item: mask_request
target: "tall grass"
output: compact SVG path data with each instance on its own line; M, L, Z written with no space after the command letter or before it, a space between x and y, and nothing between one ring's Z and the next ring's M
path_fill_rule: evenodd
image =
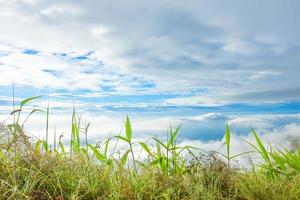
M44 112L40 109L33 109L21 121L21 116L27 104L41 97L37 96L26 99L20 102L20 107L10 113L16 119L11 123L0 125L0 180L0 199L141 199L300 199L300 149L292 151L272 146L266 147L257 133L252 130L255 143L245 142L254 150L234 155L231 152L232 145L231 141L232 135L229 124L226 125L224 136L225 152L212 153L200 151L200 147L180 146L177 141L182 124L173 129L170 125L166 140L154 136L146 141L134 141L134 133L130 119L127 115L124 125L126 133L107 138L102 145L89 143L88 136L89 124L87 123L82 127L81 118L73 108L70 135L60 135L57 141L55 131L52 144L49 139L49 126L50 106L46 107L46 138L37 140L33 140L24 133L24 127L32 114L39 112ZM254 165L254 171L241 171L231 167L231 161L246 154L258 154L263 162ZM117 150L118 142L125 142L129 147L124 150ZM141 149L143 154L147 155L147 159L139 159L137 155L137 149ZM61 139L68 136L70 142L67 146Z

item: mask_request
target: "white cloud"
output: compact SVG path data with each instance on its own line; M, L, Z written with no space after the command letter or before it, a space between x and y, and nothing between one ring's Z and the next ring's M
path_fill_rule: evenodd
M40 11L40 14L50 18L54 20L62 20L61 18L66 16L79 15L82 13L82 10L78 7L71 4L66 4L64 5L56 5L48 7Z
M200 115L193 117L188 118L191 119L196 120L200 122L202 121L215 120L225 120L229 117L227 117L223 114L219 113L208 113L206 114Z
M207 95L201 96L196 94L186 100L178 98L166 101L171 104L219 104L224 102L241 101L248 101L238 95L246 93L251 96L259 97L266 91L291 89L291 85L298 86L298 70L299 58L295 56L300 49L297 43L300 31L294 20L299 16L295 13L298 3L294 2L287 6L282 6L281 1L272 2L272 9L262 6L258 6L261 2L242 3L234 1L228 4L235 6L213 1L192 2L188 5L177 2L166 1L153 3L148 1L140 2L134 2L122 1L117 3L105 2L33 1L21 1L1 2L0 15L2 31L0 38L0 42L11 48L1 48L2 52L9 49L12 54L0 58L1 72L5 78L1 79L0 85L9 85L13 79L20 84L26 84L35 87L51 87L71 89L84 89L99 90L104 79L110 79L117 93L142 93L132 83L132 76L138 77L146 81L155 82L156 88L147 89L151 92L168 92L187 93L196 88L203 88L207 89ZM93 51L88 60L83 61L79 64L72 63L68 60L62 60L51 55L58 52L81 55L89 51ZM275 92L278 99L269 93L261 101L299 100L299 95L291 97ZM62 78L54 77L40 70L46 67L54 68L62 72ZM39 54L34 56L22 55L21 51L29 48L40 50ZM97 70L91 74L86 74L81 70L89 67ZM247 14L250 10L255 10L257 14L251 16ZM113 75L124 74L122 79ZM254 99L249 98L250 103Z
M257 116L243 116L245 117L240 117L234 118L230 120L229 121L230 125L238 127L258 127L262 129L265 128L270 128L274 125L270 122L271 121Z
M184 97L174 98L167 99L165 102L167 104L175 105L179 106L188 105L195 106L193 105L198 105L213 106L220 105L225 102L219 101L216 98L209 95L209 96L205 94L201 96Z
M205 140L205 136L198 135L198 139L189 139L189 133L184 130L191 130L195 124L210 122L217 125L215 121L223 119L224 123L221 128L224 132L225 125L225 121L229 119L232 134L231 139L231 155L254 150L245 141L255 144L255 140L248 125L254 127L267 148L271 144L272 146L281 148L282 147L291 148L293 139L300 139L300 119L299 114L295 115L255 115L251 116L247 115L230 116L226 116L219 113L209 113L202 115L187 117L183 123L183 128L179 135L178 145L182 146L189 145L205 151L217 151L224 152L224 139L222 134L219 139L213 140ZM81 124L91 123L88 135L89 142L94 143L105 140L109 136L117 135L120 133L124 134L124 121L125 117L120 114L112 113L103 113L100 115L94 115L83 112ZM155 117L138 115L134 115L131 119L134 141L145 141L153 136L165 139L170 124L175 127L182 122L182 117ZM54 129L58 135L63 134L65 143L69 143L71 127L71 110L69 110L69 114L65 113L55 113L55 111L50 110L49 137L52 142L54 135ZM25 125L27 133L35 138L45 138L46 117L46 113L33 115ZM238 158L237 159L243 167L249 158L255 159L258 154L252 153ZM0 121L6 121L8 124L12 118L8 119L7 115L0 114ZM120 143L118 147L122 150L126 149L126 144ZM135 148L137 152L140 150L137 144ZM193 123L186 123L187 120L193 120ZM199 127L198 132L200 133L204 131ZM286 123L279 124L283 119ZM214 131L206 133L211 135ZM238 132L243 128L243 133ZM146 155L141 155L142 158Z

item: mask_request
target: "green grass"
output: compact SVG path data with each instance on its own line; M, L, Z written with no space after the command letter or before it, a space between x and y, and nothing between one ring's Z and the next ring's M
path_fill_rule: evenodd
M70 199L238 199L245 200L260 199L265 200L270 199L300 199L300 149L291 150L278 148L272 145L266 146L257 133L253 129L254 144L245 141L245 145L250 145L254 150L235 155L231 154L231 143L232 135L228 123L225 129L224 140L225 153L219 152L204 153L196 147L178 145L177 140L180 131L181 125L174 129L170 126L166 141L156 137L150 138L146 141L134 141L134 129L131 124L129 117L127 116L124 124L125 132L108 138L103 142L101 149L98 144L89 143L88 138L89 123L82 126L81 119L73 109L69 145L65 146L62 141L62 136L57 137L55 132L52 143L49 137L49 123L50 107L46 108L46 125L45 138L33 141L23 131L29 117L36 112L43 112L39 109L33 109L22 121L21 116L26 105L40 97L32 97L22 101L19 108L10 113L15 120L11 123L0 125L0 199L53 199L57 200ZM246 154L260 155L262 162L258 164L254 164L250 171L240 170L233 166L232 161L236 158ZM147 155L147 159L139 159L138 153L133 150L139 148ZM127 144L128 148L122 152L117 148L119 141Z

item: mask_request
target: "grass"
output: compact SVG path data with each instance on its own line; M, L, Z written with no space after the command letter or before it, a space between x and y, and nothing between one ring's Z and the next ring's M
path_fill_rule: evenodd
M62 141L62 136L57 137L54 133L53 143L49 140L49 120L50 107L46 108L46 124L45 139L32 141L23 130L29 117L36 112L43 112L39 109L33 109L21 122L21 116L26 105L40 97L32 97L22 101L18 109L14 110L11 114L15 120L11 123L0 125L0 199L53 199L57 200L72 199L236 199L245 200L260 199L265 200L270 199L300 199L300 149L291 150L278 148L274 146L265 146L256 132L252 129L255 144L244 142L252 147L253 151L235 155L231 155L231 131L228 123L225 129L225 154L218 152L211 152L203 153L197 148L189 146L181 146L176 143L180 131L181 125L174 129L170 126L166 141L153 137L146 141L133 141L134 132L128 115L125 122L125 133L106 138L101 149L98 144L92 144L88 142L88 134L89 124L82 125L80 116L73 110L71 127L70 144L66 147ZM232 160L246 154L258 154L263 161L259 164L254 164L250 170L241 170L232 166ZM133 148L140 147L148 159L139 159ZM122 151L116 148L119 141L128 144L128 149Z

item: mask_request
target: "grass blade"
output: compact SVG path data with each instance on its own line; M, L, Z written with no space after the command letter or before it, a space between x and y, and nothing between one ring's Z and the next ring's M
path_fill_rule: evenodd
M126 136L128 141L130 142L132 137L132 129L130 120L127 114L125 127L126 129Z

